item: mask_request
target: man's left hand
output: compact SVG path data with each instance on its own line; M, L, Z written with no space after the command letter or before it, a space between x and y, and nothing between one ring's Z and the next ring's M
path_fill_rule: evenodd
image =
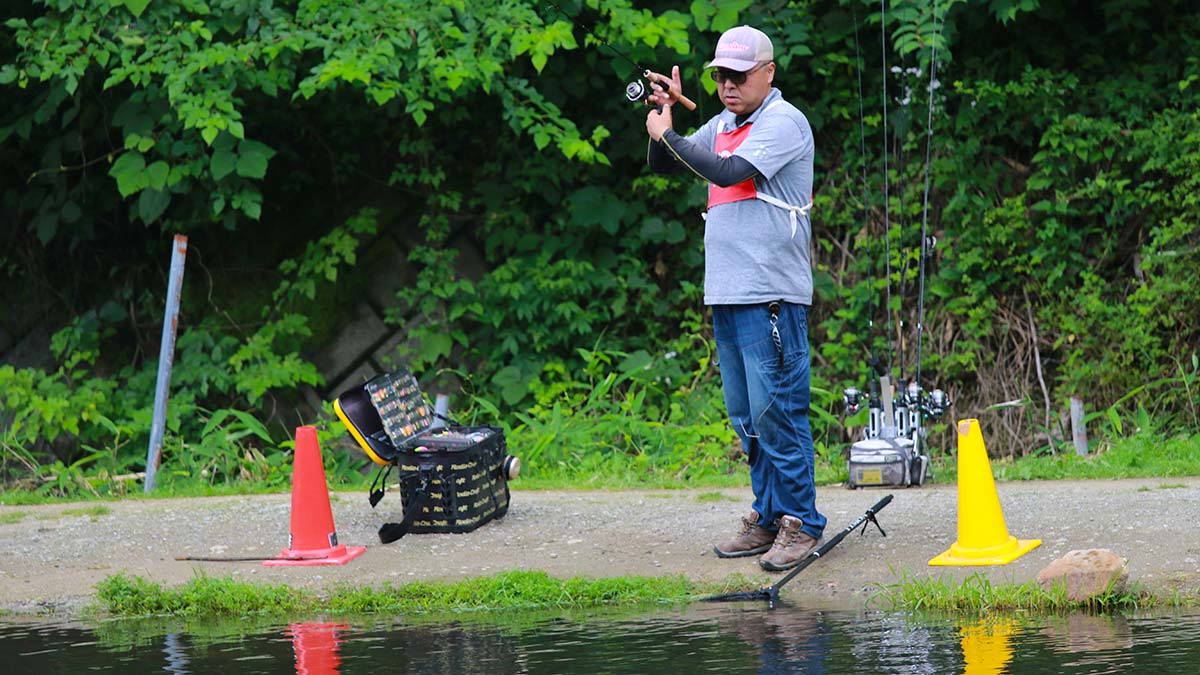
M685 101L682 91L682 84L679 66L672 66L672 74L670 78L649 70L645 71L644 75L651 84L651 92L648 98L648 104L658 106L685 102L685 107L694 110L694 105L689 100Z

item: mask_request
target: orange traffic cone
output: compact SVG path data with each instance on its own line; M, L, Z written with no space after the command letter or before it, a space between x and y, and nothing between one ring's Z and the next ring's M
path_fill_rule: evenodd
M972 418L958 422L958 539L949 549L929 561L930 566L979 566L1007 564L1040 545L1042 540L1018 540L1008 532L978 421Z
M349 547L338 543L316 431L312 426L297 427L296 435L290 529L288 545L277 558L264 561L264 566L325 565L342 565L365 552L365 547Z

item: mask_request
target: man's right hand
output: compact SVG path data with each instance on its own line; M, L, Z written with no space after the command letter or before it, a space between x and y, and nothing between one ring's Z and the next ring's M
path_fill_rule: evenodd
M668 78L663 75L648 70L644 76L651 82L652 93L646 98L649 104L655 106L667 106L684 100L680 72L678 65L672 67L672 76Z
M649 137L654 141L660 141L666 130L672 128L671 104L661 105L661 110L658 109L649 111L646 121L646 126Z

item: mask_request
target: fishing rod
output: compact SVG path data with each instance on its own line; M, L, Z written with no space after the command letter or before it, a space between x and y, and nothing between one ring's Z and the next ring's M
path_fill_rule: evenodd
M867 528L867 523L873 523L884 537L888 536L874 516L893 500L893 495L888 494L848 526L820 547L810 552L794 569L772 586L756 590L735 592L702 598L707 602L724 602L754 600L767 600L771 608L777 607L780 598L779 593L783 586L814 562L825 555L848 535L862 525L864 535Z
M924 390L922 379L922 356L925 313L926 268L933 258L937 240L928 230L934 97L938 59L938 44L945 26L945 11L939 16L935 9L934 17L937 34L932 43L929 65L929 93L924 160L924 186L917 279L915 358L912 374L906 373L906 356L910 353L904 339L903 300L906 296L905 283L911 262L907 260L900 269L899 295L901 308L892 313L892 286L891 247L888 124L888 81L886 31L881 32L881 47L884 127L883 162L883 240L886 286L886 295L883 301L886 318L886 353L882 359L875 351L875 262L868 265L869 309L868 381L865 393L854 385L843 389L843 401L847 415L857 414L865 403L869 413L862 439L851 444L847 488L886 486L919 486L930 476L931 461L926 445L927 437L926 420L939 418L953 405L949 397L942 389ZM865 138L860 83L860 149L864 155L864 225L870 238L872 228L867 209ZM857 14L852 12L855 28L855 62L860 81L862 76ZM893 316L897 323L899 379L893 374ZM880 1L881 26L887 23L887 2ZM903 243L902 226L899 240Z
M933 114L937 64L937 40L931 42L931 54L928 93L929 97L928 106L924 173L925 177L921 232L921 252L919 260L919 279L916 348L915 380L919 383L921 374L921 354L924 314L925 274L926 261L933 256L933 248L936 244L936 238L927 233L929 202L931 153L933 134ZM939 41L945 26L946 18L944 11L938 31Z
M656 84L670 93L672 81L664 77L659 77L657 83L652 79L655 75L651 70L640 65L627 55L596 35L589 27L568 13L552 0L547 0L547 3L574 25L580 28L600 44L608 49L614 54L633 66L636 72L640 72L645 79L652 84ZM647 86L640 80L634 80L625 86L625 96L631 102L642 102L654 93L651 86ZM695 103L680 92L676 92L674 96L689 110L694 111L697 107Z

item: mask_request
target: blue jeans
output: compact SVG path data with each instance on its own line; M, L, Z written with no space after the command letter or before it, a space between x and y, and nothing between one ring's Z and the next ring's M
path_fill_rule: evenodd
M802 520L802 531L815 538L821 537L827 521L815 508L814 449L808 415L810 403L810 365L807 326L808 306L781 302L777 323L779 346L773 337L771 319L767 304L712 306L714 333L728 414L748 456L754 500L753 508L760 516L760 523L772 530L778 526L775 521L787 514Z

